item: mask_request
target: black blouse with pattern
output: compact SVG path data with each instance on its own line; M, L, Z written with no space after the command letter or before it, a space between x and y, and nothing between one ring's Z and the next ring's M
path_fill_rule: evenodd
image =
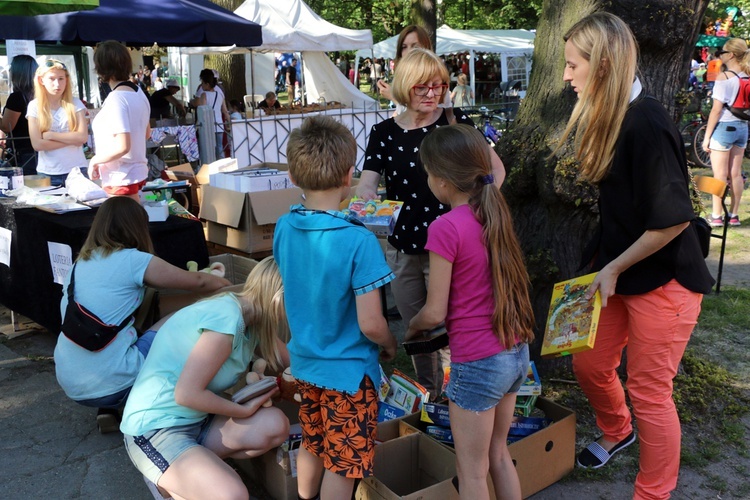
M372 171L384 176L387 196L388 199L404 202L393 233L388 239L391 244L401 252L409 254L420 254L426 252L424 248L427 240L427 226L441 215L450 210L449 206L440 203L431 192L428 186L426 173L419 159L419 148L427 133L437 127L449 124L445 113L441 113L437 121L426 127L410 130L402 129L392 117L372 127L365 155L364 170ZM474 126L473 121L459 108L452 108L457 122Z

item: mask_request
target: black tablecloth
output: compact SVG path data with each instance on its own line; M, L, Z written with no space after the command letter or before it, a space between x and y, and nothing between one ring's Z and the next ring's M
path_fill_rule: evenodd
M53 332L59 331L61 320L59 304L62 296L62 286L54 282L47 242L66 244L71 247L73 259L77 257L96 213L96 209L60 214L49 213L33 208L22 208L3 198L0 202L0 226L12 230L11 267L0 264L0 303L38 323ZM201 268L208 266L208 251L201 223L197 221L170 215L167 221L148 224L156 255L174 265L184 269L188 260L195 260Z

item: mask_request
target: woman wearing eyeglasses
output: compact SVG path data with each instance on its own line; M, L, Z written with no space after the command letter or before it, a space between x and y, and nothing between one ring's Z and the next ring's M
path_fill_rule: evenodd
M438 108L448 90L449 74L443 61L431 51L415 47L400 61L395 73L392 88L393 99L406 107L405 111L372 127L365 155L365 162L357 189L357 195L367 200L376 198L379 181L384 177L387 198L404 202L394 232L388 239L386 258L396 277L392 289L397 308L406 325L425 303L429 270L429 257L425 249L428 225L451 208L440 203L431 192L427 182L427 175L419 160L419 150L424 137L436 127L457 123L475 124L460 108ZM412 357L418 380L430 393L433 399L439 396L442 387L443 369L450 361L449 352L422 354ZM492 155L496 185L501 185L505 173L502 163L493 150Z
M39 152L37 171L51 178L52 186L63 186L70 171L77 166L84 172L88 164L82 148L87 139L88 131L84 105L80 99L72 97L72 92L69 83L70 76L66 66L61 62L53 59L49 59L37 69L34 82L35 88L35 99L29 103L27 113L31 141L35 150Z
M742 177L742 163L748 140L748 121L734 115L728 108L734 103L740 88L740 78L747 78L750 73L750 51L745 41L739 38L731 38L718 53L718 57L726 67L726 71L719 73L716 77L712 93L713 103L709 116L702 148L710 153L713 176L718 179L730 181L731 200L729 225L740 226L738 213L740 202L744 187L744 181ZM723 211L721 198L713 195L712 213L709 219L710 226L723 227Z

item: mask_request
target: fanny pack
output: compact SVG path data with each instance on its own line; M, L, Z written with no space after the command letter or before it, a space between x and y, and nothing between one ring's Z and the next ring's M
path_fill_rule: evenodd
M100 351L110 343L122 329L126 327L132 319L132 314L127 316L120 325L112 325L102 322L97 316L82 305L75 301L74 295L75 263L71 271L71 278L67 290L68 302L61 329L66 337L81 347L93 352Z

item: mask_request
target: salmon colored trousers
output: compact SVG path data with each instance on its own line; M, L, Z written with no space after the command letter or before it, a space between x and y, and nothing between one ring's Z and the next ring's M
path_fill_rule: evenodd
M673 379L700 312L702 295L686 289L674 280L658 288L642 295L614 295L609 297L607 306L602 309L594 349L573 355L573 366L577 379L595 411L597 423L607 441L620 442L632 432L631 414L626 404L624 390L616 371L621 362L622 349L627 345L627 389L637 422L640 447L640 469L635 482L634 499L667 499L676 486L679 468L681 439L680 424L673 398Z

